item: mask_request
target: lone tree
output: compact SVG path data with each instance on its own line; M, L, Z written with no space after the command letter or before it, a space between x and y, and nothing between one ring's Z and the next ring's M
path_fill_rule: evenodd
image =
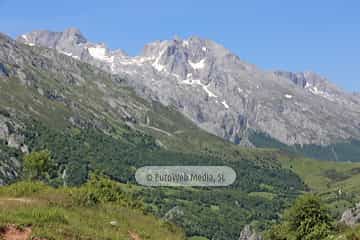
M288 221L290 230L295 232L296 239L313 240L323 239L330 234L332 227L332 219L329 211L322 202L320 198L314 195L304 195L297 199L294 204L292 208L290 208L286 214L286 220Z
M51 153L47 150L43 150L41 151L33 152L31 153L26 155L23 160L24 160L23 165L24 175L26 179L31 180L37 180L41 181L48 180L50 175L50 172L53 167L53 162L51 158Z
M284 217L284 221L279 225L274 225L268 234L267 239L276 240L315 240L324 239L329 236L333 228L332 225L332 219L329 211L319 197L311 194L301 196L297 199L292 207L286 211Z

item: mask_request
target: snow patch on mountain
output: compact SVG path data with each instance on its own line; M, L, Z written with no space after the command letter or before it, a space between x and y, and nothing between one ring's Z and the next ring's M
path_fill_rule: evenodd
M25 44L31 46L35 46L35 44L31 42L27 36L28 35L23 34L22 36L21 34L21 38L23 38Z
M229 105L227 104L225 100L224 99L221 103L223 104L226 109L229 109Z
M120 58L119 63L123 65L140 65L140 66L147 62L152 60L152 58L142 57L132 57L134 58L128 57L122 57L124 58Z
M292 99L293 97L293 96L289 94L285 94L284 97L288 99Z
M320 90L317 86L313 86L308 83L306 83L305 89L308 89L312 94L320 96L324 98L325 98L330 101L334 101L336 100L334 96L325 91Z
M188 61L192 68L196 70L203 69L205 66L205 61L207 60L203 59L199 62L195 63L190 60Z
M24 34L20 36L26 41L29 42L27 35Z
M80 58L81 57L72 54L72 53L59 50L59 52L63 54L74 58L75 59L79 60Z
M101 61L109 62L110 63L114 62L114 56L108 56L107 53L107 49L105 47L97 45L98 46L93 47L89 47L88 50L88 51L92 57Z
M165 68L165 66L159 63L161 59L161 58L165 52L166 50L166 48L165 48L161 50L158 56L155 60L153 64L152 65L156 70L160 72L164 70Z
M191 77L191 75L188 75L188 78L180 82L180 84L193 85L197 85L201 87L202 87L202 89L206 92L209 97L217 98L216 97L218 96L213 93L213 92L209 90L209 86L202 83L201 80L197 79L193 79L189 77Z

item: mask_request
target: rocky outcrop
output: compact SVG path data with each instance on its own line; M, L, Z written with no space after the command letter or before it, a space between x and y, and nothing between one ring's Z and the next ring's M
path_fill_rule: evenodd
M305 88L307 83L307 81L303 73L296 73L281 71L275 71L274 73L279 76L284 77L290 80L295 84L300 87Z
M0 77L8 77L9 76L8 73L7 69L5 67L1 62L0 64Z
M24 136L20 133L19 126L13 121L6 117L0 113L0 186L4 185L12 181L18 177L21 167L21 162L16 156L20 154L20 152L24 153L28 153L28 148L25 142ZM10 152L15 152L18 154L9 154L10 149L12 149Z
M180 207L176 206L171 209L164 215L163 220L168 221L175 221L179 218L183 217L184 216L184 212L183 211Z
M8 127L5 122L1 120L1 117L0 120L0 139L3 140L7 140L7 139L9 135L9 131Z
M250 225L246 225L248 226L245 226L243 230L241 231L240 235L239 240L263 240L262 236L258 234L254 231Z
M11 148L15 148L20 150L24 153L28 153L28 148L25 144L25 139L23 135L21 133L19 129L21 127L9 119L5 117L0 114L0 140L2 140L5 144L6 145Z
M352 227L360 223L360 203L353 208L346 210L343 214L341 218L340 222L348 226Z

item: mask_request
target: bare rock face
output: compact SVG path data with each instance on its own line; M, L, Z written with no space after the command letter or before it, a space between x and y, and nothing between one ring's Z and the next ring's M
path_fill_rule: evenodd
M0 118L0 137L1 140L5 140L7 139L9 135L9 131L8 127L4 121L3 120L2 122Z
M166 221L173 221L180 217L182 217L184 214L183 210L181 210L181 208L177 206L175 206L175 207L171 209L164 215L163 219Z
M0 76L4 77L8 77L8 73L5 67L1 62L0 65Z
M19 130L19 126L15 123L9 119L1 115L0 116L0 140L4 141L8 147L13 148L20 149L23 153L27 153L28 151L28 147L24 144L25 140L23 135L17 130Z
M251 145L246 138L246 131L250 129L266 133L281 142L289 145L296 144L313 144L324 145L352 138L360 139L360 97L356 94L350 94L337 87L325 78L312 72L294 73L281 71L269 72L262 70L251 64L244 62L237 56L224 47L210 40L193 37L186 39L175 38L174 40L156 41L145 46L141 55L132 57L127 55L121 50L109 50L105 44L95 44L87 41L80 31L72 28L61 32L37 31L22 35L17 40L25 44L53 48L66 55L99 67L106 71L128 78L138 93L148 96L166 105L172 105L203 129L232 142Z
M251 227L252 226L248 225L244 227L244 228L240 234L239 240L263 240L262 236L257 234Z
M353 227L358 224L360 223L360 204L357 204L357 206L353 208L349 209L344 212L340 221L342 223L343 223L348 226Z
M28 152L28 147L24 144L24 137L16 132L18 126L13 122L6 117L0 114L0 144L5 144L6 147L11 148L15 148L26 153ZM14 157L8 156L3 152L2 148L0 148L0 186L4 185L10 182L17 177L20 171L21 165L20 161Z

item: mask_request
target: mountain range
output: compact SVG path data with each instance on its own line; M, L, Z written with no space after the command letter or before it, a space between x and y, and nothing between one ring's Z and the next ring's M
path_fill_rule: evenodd
M129 56L122 50L110 50L106 45L89 42L78 29L70 28L63 32L35 31L19 36L16 41L32 46L37 46L56 49L60 53L70 56L77 60L83 61L96 66L112 74L126 77L140 95L160 102L166 106L173 106L201 128L211 133L238 144L249 146L255 145L248 137L254 133L263 133L285 145L307 145L311 144L323 146L360 138L360 98L358 94L348 93L318 74L311 72L294 73L283 71L266 71L244 61L224 47L210 40L193 37L184 40L177 38L171 40L157 41L147 44L139 56Z

